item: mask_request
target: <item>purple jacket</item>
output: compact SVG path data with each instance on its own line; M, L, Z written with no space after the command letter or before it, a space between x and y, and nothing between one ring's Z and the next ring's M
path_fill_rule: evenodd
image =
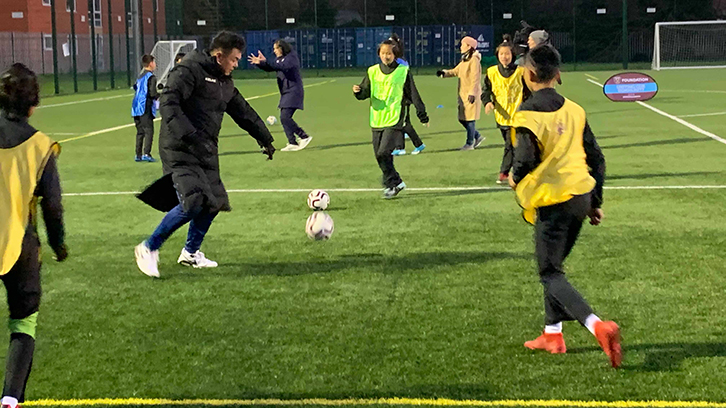
M285 56L277 58L275 61L268 60L259 64L259 68L269 72L276 71L278 85L281 95L278 108L293 108L302 110L304 107L304 91L302 79L300 72L300 64L299 59L295 51L292 51Z

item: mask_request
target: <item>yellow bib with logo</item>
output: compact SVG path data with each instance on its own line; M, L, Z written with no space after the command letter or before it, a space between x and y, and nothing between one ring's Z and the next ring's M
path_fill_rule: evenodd
M586 115L584 109L566 98L565 103L559 110L552 112L518 111L515 115L513 127L518 128L527 128L536 136L541 154L541 162L536 168L520 181L516 189L517 200L523 209L523 215L526 221L532 224L536 221L536 208L564 203L574 196L589 193L595 186L596 182L590 174L583 145L583 135L586 123ZM512 140L516 149L516 137Z
M0 276L8 273L17 261L21 253L23 240L32 208L35 204L35 190L49 159L53 154L57 155L60 151L60 146L42 132L36 132L32 137L15 147L0 150L0 223L3 227L0 231Z
M501 75L497 65L487 68L487 75L492 85L492 91L496 100L494 113L496 122L500 125L505 126L510 126L513 124L514 116L520 104L522 103L524 86L522 82L523 74L523 68L518 66L512 75L507 78Z

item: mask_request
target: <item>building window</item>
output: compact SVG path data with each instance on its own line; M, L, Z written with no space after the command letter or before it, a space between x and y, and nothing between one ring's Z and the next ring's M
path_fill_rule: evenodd
M93 0L93 10L94 26L98 28L102 27L102 19L101 4L101 0Z
M49 6L51 5L51 1L49 0L42 0L42 5L45 6Z
M53 49L52 44L52 35L44 35L43 38L43 49L47 51L49 51Z
M66 0L66 11L69 12L71 11L71 6L72 6L75 13L77 10L76 0Z

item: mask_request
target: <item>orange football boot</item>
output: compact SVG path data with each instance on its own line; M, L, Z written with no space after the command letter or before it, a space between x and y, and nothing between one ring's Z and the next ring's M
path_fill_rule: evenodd
M612 367L616 368L619 367L622 361L622 353L620 341L620 330L617 324L612 321L599 321L594 325L595 335L600 345L610 360Z
M545 350L552 354L561 354L566 353L566 346L562 333L544 333L533 340L525 342L524 346L533 350Z

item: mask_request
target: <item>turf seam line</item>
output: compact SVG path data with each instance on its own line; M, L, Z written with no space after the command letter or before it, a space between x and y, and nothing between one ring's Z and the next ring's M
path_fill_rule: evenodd
M185 400L138 398L121 398L115 399L108 398L104 399L89 399L57 400L49 399L24 402L24 406L102 406L145 405L151 406L160 405L249 406L263 405L272 406L308 406L312 405L333 406L367 405L430 406L526 407L582 407L643 408L647 407L670 408L691 407L714 408L726 408L726 403L703 401L665 401L661 400L641 401L630 401L622 400L616 401L552 400L518 400L514 399L494 400L469 400L410 398L346 399L330 399L318 398L289 400L281 399L189 399Z
M695 114L685 115L680 115L677 117L681 118L694 117L715 116L726 115L726 112L716 112L712 113Z
M656 113L666 117L679 123L695 131L711 138L721 143L726 144L726 140L710 132L703 130L703 129L673 115L669 114L646 103L641 101L635 101L636 103L649 109ZM602 89L603 85L591 79L586 80L590 82L601 87Z
M711 189L726 189L726 185L679 185L674 186L605 186L604 189L609 190L688 190ZM480 187L435 187L407 188L408 191L477 191L481 190L492 191L510 191L511 189L507 187L500 187L482 186ZM294 189L228 189L227 193L306 193L314 189L309 188L298 188ZM108 192L94 192L64 193L63 196L72 197L95 196L132 195L140 193L137 191L110 191ZM330 192L381 192L382 188L331 188L323 190Z
M135 126L135 123L130 123L132 124L121 125L114 127L99 130L84 134L80 136L70 138L58 141L58 143L64 143L72 141L79 140L95 136L102 134L108 133L127 128ZM247 101L276 95L280 94L278 92L266 94L253 96L246 99ZM337 81L334 79L313 84L305 85L304 88L307 88L321 85ZM56 105L48 105L47 107L57 106L61 106L61 103ZM153 121L160 121L162 118L157 118ZM104 98L99 98L97 100L101 100ZM88 100L89 102L94 100Z

